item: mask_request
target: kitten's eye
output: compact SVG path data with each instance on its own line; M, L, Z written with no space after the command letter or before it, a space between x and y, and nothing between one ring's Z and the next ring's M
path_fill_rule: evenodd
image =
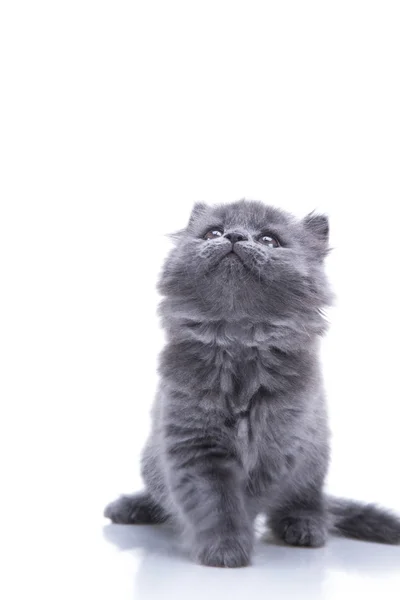
M214 229L209 231L204 235L204 239L206 240L210 240L215 239L222 236L222 231L217 229Z
M271 236L267 235L263 235L259 237L259 241L265 245L272 248L276 248L280 246L280 245L277 239Z

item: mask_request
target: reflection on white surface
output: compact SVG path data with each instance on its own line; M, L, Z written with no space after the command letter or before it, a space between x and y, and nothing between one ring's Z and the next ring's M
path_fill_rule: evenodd
M203 567L192 563L180 550L174 534L166 526L126 526L109 524L104 526L103 533L105 540L131 558L134 600L158 598L199 599L227 598L234 600L248 596L259 598L331 599L350 594L354 588L358 595L365 598L375 590L386 599L400 597L400 548L335 538L331 538L327 546L321 549L300 549L278 544L269 537L258 540L252 566L243 569L229 570Z

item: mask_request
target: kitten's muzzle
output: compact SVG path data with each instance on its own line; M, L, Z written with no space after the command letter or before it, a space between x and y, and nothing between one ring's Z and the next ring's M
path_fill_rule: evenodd
M241 241L247 241L248 237L244 234L240 232L232 232L225 234L225 236L224 237L231 241L232 244L234 244Z

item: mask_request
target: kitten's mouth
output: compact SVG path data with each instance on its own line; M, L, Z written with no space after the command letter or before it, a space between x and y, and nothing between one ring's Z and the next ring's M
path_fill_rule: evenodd
M233 249L228 252L222 257L221 262L224 261L228 261L226 262L234 264L240 262L243 266L244 264L242 258L240 257L236 251L232 248Z
M241 260L241 259L236 252L232 249L223 257L223 259L228 258L233 259L235 258Z

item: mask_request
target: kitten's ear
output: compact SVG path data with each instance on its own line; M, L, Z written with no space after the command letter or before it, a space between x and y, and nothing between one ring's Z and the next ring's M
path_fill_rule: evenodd
M326 214L317 214L313 211L304 218L302 222L304 229L305 229L312 247L322 258L328 254L329 250L328 243L329 245L329 220Z
M208 208L206 204L201 202L198 202L194 204L189 220L188 224L188 228L190 228L193 224L197 218L198 218L206 212Z
M193 224L196 220L198 218L202 215L207 211L208 207L205 203L198 202L194 204L189 220L187 227L166 235L175 243L178 243L185 235L188 229L190 229Z

